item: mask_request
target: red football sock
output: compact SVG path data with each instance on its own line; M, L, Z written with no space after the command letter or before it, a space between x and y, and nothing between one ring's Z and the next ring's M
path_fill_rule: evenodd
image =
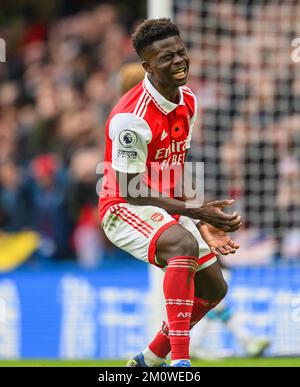
M165 358L171 350L170 340L169 335L169 326L164 321L162 327L155 337L149 345L149 349L157 356L161 358ZM221 300L215 301L216 302L211 302L195 296L190 323L190 329L203 318L209 310L216 306Z
M148 346L151 351L157 356L161 358L165 358L167 356L171 349L169 335L168 337L169 332L169 328L167 322L163 322L162 328L160 330L152 341Z
M178 256L168 260L168 266L165 274L163 286L164 293L169 326L169 334L171 349L171 360L182 359L189 359L189 343L190 339L189 335L191 314L192 314L194 295L194 279L195 273L198 267L198 261L196 257L190 256Z

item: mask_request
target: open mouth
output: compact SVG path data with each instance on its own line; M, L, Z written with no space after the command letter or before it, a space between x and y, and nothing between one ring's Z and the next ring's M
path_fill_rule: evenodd
M178 80L182 80L182 79L186 78L187 74L187 70L186 67L182 67L178 69L173 72L172 73L173 77Z

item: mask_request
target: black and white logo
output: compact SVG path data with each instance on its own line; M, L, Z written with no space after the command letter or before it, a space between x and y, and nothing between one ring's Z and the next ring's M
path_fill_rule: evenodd
M120 150L119 148L118 153L118 157L132 159L137 159L137 153L136 151L132 151Z
M132 147L136 144L137 140L137 136L136 135L133 131L129 130L125 130L120 133L119 138L120 143L126 148L128 148Z

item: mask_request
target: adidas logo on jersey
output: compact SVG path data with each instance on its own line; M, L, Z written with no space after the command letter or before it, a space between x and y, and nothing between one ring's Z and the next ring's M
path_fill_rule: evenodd
M168 134L164 129L161 135L161 141L163 141L168 135Z

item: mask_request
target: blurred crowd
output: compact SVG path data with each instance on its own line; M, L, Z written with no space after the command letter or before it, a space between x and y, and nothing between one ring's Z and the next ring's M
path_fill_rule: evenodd
M292 259L300 259L300 63L293 62L291 55L294 49L291 42L300 35L300 0L276 1L216 1L178 0L176 14L184 39L188 43L192 60L190 83L198 98L201 112L194 138L193 154L194 158L205 162L206 182L205 180L206 198L223 198L229 195L235 198L244 220L244 229L248 231L248 243L245 256L251 256L251 242L256 248L252 255L256 254L259 243L263 246L266 239L271 238L274 242L268 245L266 254Z
M120 14L115 6L102 4L89 10L58 18L45 25L37 21L12 23L0 29L0 36L6 39L8 46L15 44L15 51L8 50L6 63L0 63L0 231L5 232L17 232L29 229L38 231L40 241L38 256L57 259L76 258L85 265L94 265L101 257L104 242L98 225L96 183L99 178L96 174L96 166L103 158L105 121L120 92L118 84L118 71L125 62L136 60L131 46L130 32L120 20Z
M0 231L13 233L28 229L37 231L40 239L38 256L58 259L75 258L87 266L99 261L105 240L100 232L97 217L96 164L103 159L105 122L110 110L120 95L118 75L123 64L137 59L132 49L130 37L134 23L129 28L121 20L120 10L113 5L101 4L89 10L84 10L71 15L57 17L45 23L29 19L0 26L0 34L9 44L6 63L0 63ZM191 55L191 74L189 84L199 99L199 118L193 134L193 159L205 162L206 182L206 200L230 196L236 199L245 220L244 227L255 243L273 237L272 254L292 258L300 258L300 64L291 60L291 41L300 34L300 0L266 2L258 2L177 0L175 17Z

